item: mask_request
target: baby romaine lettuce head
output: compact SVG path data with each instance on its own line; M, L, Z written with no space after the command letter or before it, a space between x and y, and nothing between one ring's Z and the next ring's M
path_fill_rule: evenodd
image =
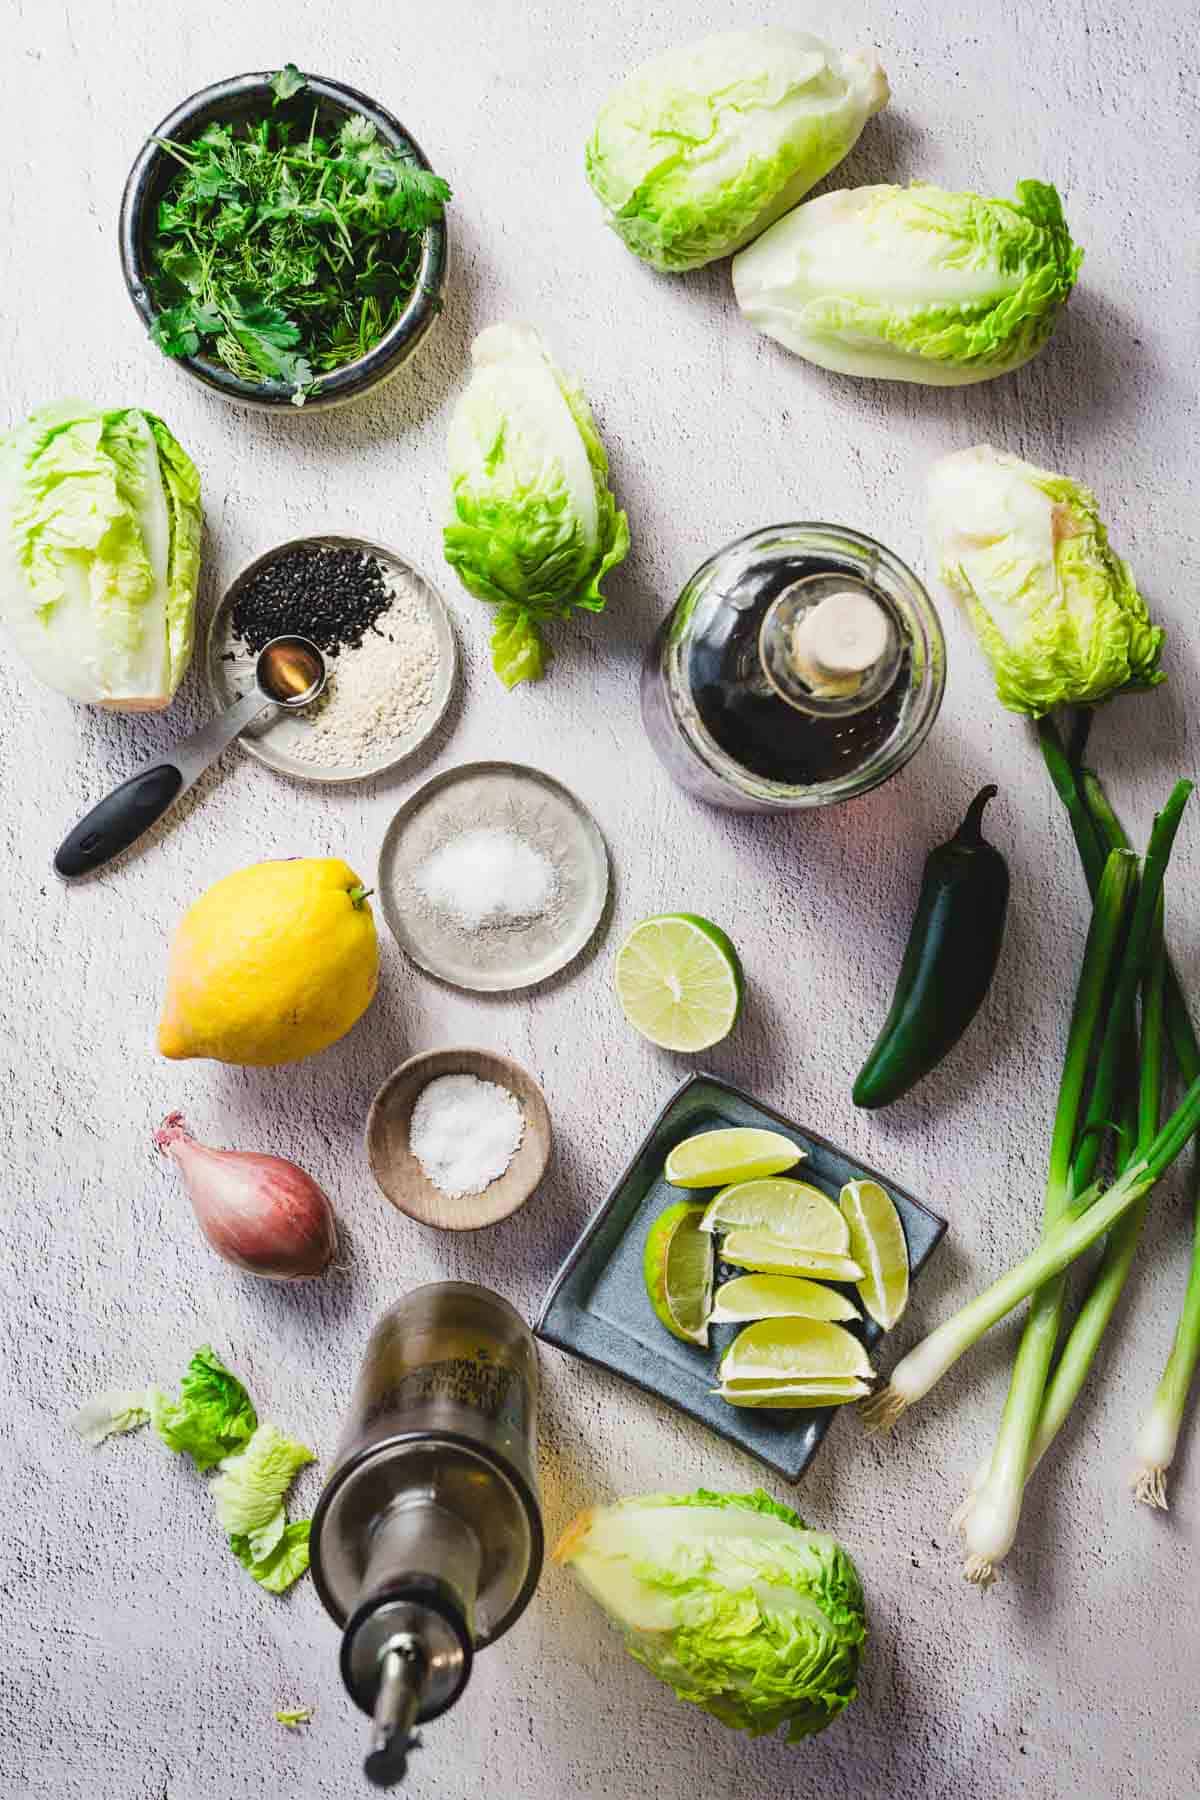
M444 554L470 592L497 607L492 634L492 660L506 687L542 676L550 653L541 631L544 621L567 617L573 609L603 610L602 578L628 554L629 536L626 515L618 509L608 484L608 461L585 396L577 384L557 367L533 328L504 322L484 330L472 344L472 376L452 415L448 444L452 494L451 517L444 530Z
M1034 356L1047 340L1075 281L1083 253L1071 241L1057 191L1047 183L1022 181L1012 202L917 183L906 188L881 184L826 194L795 209L734 260L734 288L741 311L761 331L815 364L835 372L934 385L969 384L1013 371Z
M75 401L42 408L0 441L0 621L39 679L73 699L133 710L161 708L170 702L191 656L202 517L197 469L160 419L137 409L93 410Z
M732 253L803 197L852 148L868 119L888 102L886 77L872 53L842 54L804 32L773 28L716 35L668 52L635 69L603 106L586 153L587 176L612 226L635 254L663 271L686 271Z
M1011 710L1038 718L1060 704L1094 704L1123 689L1152 687L1165 679L1158 666L1165 633L1153 624L1127 564L1113 552L1093 494L1083 486L986 445L944 456L932 469L929 488L931 538L939 578L963 605L992 666L999 700Z
M793 1742L824 1728L855 1698L858 1665L866 1633L862 1590L853 1562L832 1537L806 1529L798 1515L761 1492L731 1495L699 1490L689 1495L654 1494L587 1511L577 1518L554 1551L623 1630L630 1653L677 1694L732 1727L757 1735L785 1726Z

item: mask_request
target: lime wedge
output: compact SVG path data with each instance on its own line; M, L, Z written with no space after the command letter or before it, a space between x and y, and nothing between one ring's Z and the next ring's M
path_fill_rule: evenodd
M862 1266L848 1256L811 1251L783 1243L767 1234L738 1229L725 1237L721 1251L722 1261L760 1273L808 1277L837 1282L856 1282L862 1279L865 1272Z
M850 1231L846 1218L821 1191L806 1183L790 1179L775 1178L746 1181L727 1187L712 1200L704 1215L702 1229L715 1232L747 1230L769 1236L783 1248L794 1246L826 1255L847 1255L850 1243Z
M615 968L616 991L627 1020L651 1042L670 1051L696 1052L712 1046L727 1036L740 1015L743 993L743 977L737 953L725 932L700 916L682 913L650 917L633 928L618 952Z
M909 1289L909 1264L904 1227L895 1206L884 1188L870 1179L847 1182L841 1191L840 1205L850 1230L850 1253L866 1270L858 1285L865 1309L886 1331L894 1326L905 1310Z
M723 1385L733 1381L811 1381L825 1383L829 1377L871 1377L872 1369L864 1346L840 1324L804 1318L776 1318L745 1326L723 1357L718 1374Z
M713 1240L698 1228L703 1209L684 1201L668 1207L657 1219L647 1239L642 1265L646 1290L656 1316L674 1337L707 1346L714 1277Z
M717 1292L710 1318L712 1323L746 1322L773 1317L802 1317L832 1321L851 1320L859 1316L856 1308L848 1298L834 1290L810 1280L795 1277L760 1274L743 1276L725 1282Z
M711 1130L686 1139L671 1150L665 1168L665 1178L669 1183L687 1189L716 1187L778 1174L804 1160L806 1153L783 1134L763 1129L737 1127Z
M768 1409L804 1410L844 1404L864 1397L872 1391L868 1382L856 1378L836 1383L775 1383L760 1385L724 1385L712 1391L732 1406Z

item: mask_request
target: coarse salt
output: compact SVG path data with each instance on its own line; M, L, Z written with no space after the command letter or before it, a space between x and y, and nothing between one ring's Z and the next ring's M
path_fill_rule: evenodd
M395 569L388 574L393 597L391 605L366 632L360 646L344 648L336 659L329 659L326 693L302 717L308 729L288 745L289 753L310 764L334 767L370 761L373 753L412 734L431 703L440 660L439 647L430 612L415 582Z
M432 853L416 870L415 884L428 903L474 932L487 925L536 920L543 916L558 894L558 876L554 865L543 853L512 832L494 828L476 828L462 832Z
M469 1074L441 1076L428 1083L415 1102L409 1125L409 1145L427 1178L450 1200L481 1192L506 1172L524 1136L525 1120L521 1105L507 1089Z

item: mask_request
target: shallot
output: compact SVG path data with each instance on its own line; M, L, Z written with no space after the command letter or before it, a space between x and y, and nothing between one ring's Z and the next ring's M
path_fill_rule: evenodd
M217 1149L198 1142L186 1130L181 1113L173 1112L153 1134L159 1150L173 1158L180 1169L201 1230L215 1252L239 1268L269 1280L288 1281L317 1277L327 1269L336 1252L336 1225L330 1202L316 1182L299 1166L275 1155Z

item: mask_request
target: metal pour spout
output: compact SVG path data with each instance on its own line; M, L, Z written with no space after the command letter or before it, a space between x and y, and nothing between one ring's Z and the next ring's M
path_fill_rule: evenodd
M415 1638L406 1634L396 1638L383 1655L380 1672L380 1683L373 1716L369 1749L364 1761L364 1771L369 1781L378 1788L389 1788L403 1779L411 1750L420 1746L420 1740L412 1732L418 1715L426 1658Z

